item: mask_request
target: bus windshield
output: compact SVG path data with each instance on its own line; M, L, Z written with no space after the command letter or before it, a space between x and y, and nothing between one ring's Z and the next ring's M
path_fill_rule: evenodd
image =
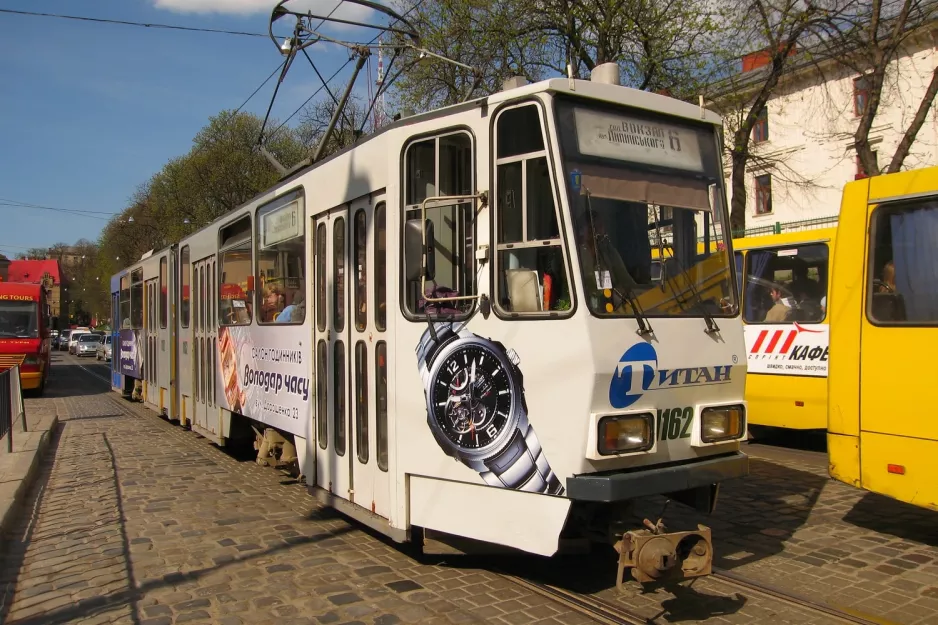
M1 301L0 306L0 338L38 338L38 304L33 301Z
M723 234L729 231L716 133L711 127L637 111L591 103L559 100L557 112L563 159L563 173L569 194L577 247L589 308L595 315L616 317L640 315L657 316L732 316L736 314L736 290L731 277L730 247Z

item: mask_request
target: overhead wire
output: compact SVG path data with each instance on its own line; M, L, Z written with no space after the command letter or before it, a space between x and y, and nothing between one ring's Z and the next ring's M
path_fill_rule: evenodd
M326 81L309 97L288 117L274 130L272 134L280 130L315 97L326 87L326 82L330 82L355 59L351 56L347 61L334 72L327 81ZM405 18L411 13L423 4L424 0L418 0L413 6L398 18L394 19L389 26L393 26L398 23L401 19ZM383 35L382 31L361 47L370 47Z
M0 207L23 208L52 211L78 215L84 217L99 219L106 221L118 214L111 212L97 211L78 209L70 209L20 202L13 200L8 200L0 198ZM107 215L111 217L98 216L100 215Z

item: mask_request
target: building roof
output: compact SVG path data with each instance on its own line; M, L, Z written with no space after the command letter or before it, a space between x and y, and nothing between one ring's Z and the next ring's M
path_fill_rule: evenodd
M51 275L54 284L61 284L61 278L58 261L53 259L48 259L44 260L11 260L8 272L8 281L16 283L33 283L37 284L41 282L43 275L47 272Z

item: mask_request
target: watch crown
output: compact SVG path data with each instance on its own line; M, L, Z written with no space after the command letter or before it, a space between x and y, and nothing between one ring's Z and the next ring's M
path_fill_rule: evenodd
M515 350L511 348L506 350L506 355L511 363L514 365L518 365L520 359L517 354Z

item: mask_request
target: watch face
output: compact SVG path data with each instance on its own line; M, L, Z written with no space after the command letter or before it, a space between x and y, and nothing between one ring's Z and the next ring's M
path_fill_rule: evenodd
M458 346L440 362L429 395L430 409L444 435L457 446L466 449L480 449L493 443L504 430L508 424L512 409L512 386L509 374L502 361L490 350L477 344L470 343L463 346Z

